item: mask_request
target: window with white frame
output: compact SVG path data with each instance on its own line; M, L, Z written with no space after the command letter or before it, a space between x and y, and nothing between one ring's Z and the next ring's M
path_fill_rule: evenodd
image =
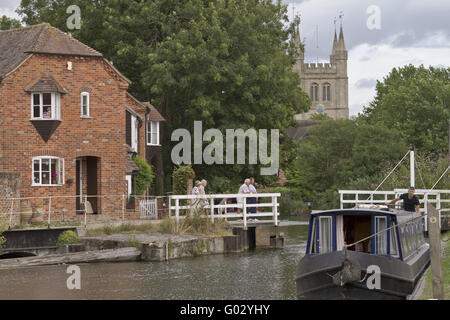
M31 120L60 120L60 93L32 93L31 98Z
M149 121L151 120L147 121L147 144L150 145L160 145L159 123L158 121Z
M81 95L81 117L90 117L90 96L88 92L82 92Z
M136 116L132 115L131 116L131 147L134 152L138 152L138 127L139 125Z
M32 160L32 176L33 178L32 185L37 186L43 186L60 185L64 184L64 159L56 157L46 156L40 157L34 157Z
M330 252L333 250L332 245L332 235L333 237L332 228L332 217L329 216L319 217L319 249L321 254Z
M375 217L375 226L376 240L375 253L380 255L387 254L387 221L386 217Z

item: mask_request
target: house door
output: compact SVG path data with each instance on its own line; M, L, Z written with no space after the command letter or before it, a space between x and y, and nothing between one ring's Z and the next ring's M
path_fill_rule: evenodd
M96 157L87 156L85 157L81 157L76 159L76 192L77 198L76 203L77 213L84 213L83 209L88 209L88 213L99 213L100 203L98 183L98 180L100 176L98 171L100 166L100 158ZM88 201L92 210L91 212L89 208L82 205L86 201Z

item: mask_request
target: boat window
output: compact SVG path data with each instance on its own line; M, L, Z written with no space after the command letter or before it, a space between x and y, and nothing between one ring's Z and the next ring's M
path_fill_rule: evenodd
M399 256L398 245L397 231L396 228L392 228L390 231L391 236L390 237L390 243L391 241L390 247L391 255L394 256ZM391 217L391 226L393 226L395 222L393 217L392 219Z
M331 252L332 250L332 217L320 217L319 222L320 226L319 235L319 245L320 253L324 253Z
M344 224L344 240L346 245L349 245L348 250L362 252L371 253L371 244L372 238L370 238L372 231L372 227L371 216L367 215L361 215L345 215L343 220Z
M310 244L310 253L317 253L316 242L317 244L316 237L316 222L317 218L313 218L312 223L311 235Z
M387 219L386 217L375 217L375 226L376 240L376 244L375 248L376 250L375 254L387 254ZM378 235L378 232L382 232L380 233Z

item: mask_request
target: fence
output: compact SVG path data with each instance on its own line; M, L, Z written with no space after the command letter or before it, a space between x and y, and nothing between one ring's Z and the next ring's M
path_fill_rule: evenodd
M143 219L157 219L157 210L158 212L157 203L157 199L151 199L147 200L139 200L139 204L140 218Z
M358 204L384 204L398 197L402 194L408 192L408 189L396 189L388 191L353 190L339 190L340 198L340 208L343 209L352 205L354 206ZM427 216L427 211L426 203L429 202L435 206L439 213L439 220L441 223L441 213L450 212L450 190L438 190L416 189L414 194L419 198L420 204L420 212ZM401 202L397 202L394 208L401 209ZM428 231L427 219L425 219L425 230Z
M101 195L77 196L16 197L0 198L0 224L4 222L11 227L21 223L21 217L27 217L27 222L31 220L37 224L47 224L49 227L52 223L65 222L77 222L86 226L88 222L102 222L112 220L139 219L156 219L158 216L158 210L157 199L162 197L147 197L129 196L125 194L119 195Z
M181 219L192 214L193 210L203 210L201 217L210 218L213 223L215 219L227 219L232 218L243 219L244 229L248 224L247 218L272 218L272 220L262 220L265 222L278 226L278 218L279 214L278 209L279 204L277 199L282 195L279 193L260 193L258 194L228 194L192 195L174 195L169 197L169 217L174 219L178 222ZM249 198L256 198L262 201L259 203L247 203ZM256 213L250 213L252 207L258 209ZM242 211L238 213L233 212L238 209Z

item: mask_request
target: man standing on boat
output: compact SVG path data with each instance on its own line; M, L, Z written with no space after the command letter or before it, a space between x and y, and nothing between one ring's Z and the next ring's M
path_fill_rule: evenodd
M414 212L419 212L420 208L420 203L418 198L414 195L415 191L415 187L411 186L408 191L408 193L406 193L402 194L399 198L396 198L386 204L388 205L395 204L398 200L403 200L403 208L405 211Z

